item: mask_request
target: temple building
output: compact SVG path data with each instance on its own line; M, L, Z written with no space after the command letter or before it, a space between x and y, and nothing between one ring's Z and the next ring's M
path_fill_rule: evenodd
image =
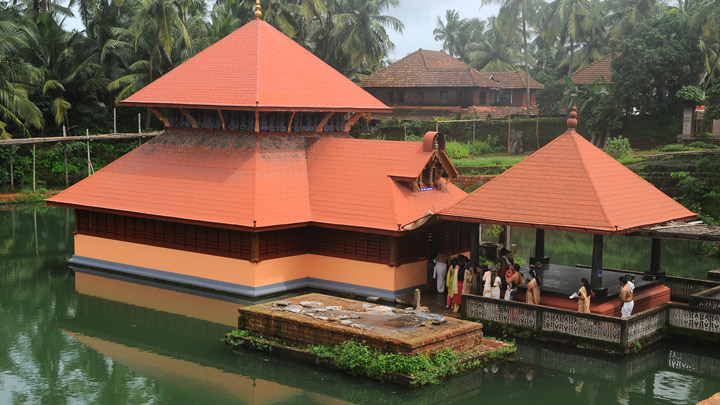
M351 125L364 115L392 110L267 23L257 18L203 51L123 101L119 105L148 107L164 124L165 132L47 201L52 205L75 208L75 253L69 262L74 271L111 273L242 296L256 297L307 287L392 299L426 283L427 259L440 250L451 254L469 251L471 224L439 221L432 215L454 204L467 195L448 181L458 175L444 150L444 135L430 131L421 143L353 139L347 134Z

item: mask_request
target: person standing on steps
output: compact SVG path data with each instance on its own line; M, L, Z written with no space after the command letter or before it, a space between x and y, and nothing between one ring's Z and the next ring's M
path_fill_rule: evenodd
M445 289L447 273L448 272L449 256L444 253L440 253L434 261L435 263L433 273L433 277L436 281L436 285L438 296L438 302L444 304L445 300Z

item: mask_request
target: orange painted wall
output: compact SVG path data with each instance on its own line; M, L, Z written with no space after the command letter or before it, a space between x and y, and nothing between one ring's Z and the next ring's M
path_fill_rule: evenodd
M381 264L363 262L340 258L307 254L268 260L257 263L252 263L245 260L228 258L132 243L76 234L75 239L75 255L191 276L205 278L229 283L253 287L258 287L310 277L392 291L425 284L425 261L405 264L396 268Z

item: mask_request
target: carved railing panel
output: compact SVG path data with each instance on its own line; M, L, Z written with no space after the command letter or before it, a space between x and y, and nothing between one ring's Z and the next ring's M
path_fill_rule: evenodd
M671 307L669 310L669 317L668 322L670 326L716 333L720 333L720 312L713 312L688 308Z
M720 283L711 281L690 279L678 277L666 277L665 284L671 291L671 300L687 302L693 294L696 294L714 287L720 285Z
M663 310L648 311L647 315L641 313L638 315L628 319L628 325L627 338L629 344L641 338L654 334L663 328L667 322L667 309L661 309Z
M531 328L537 328L536 310L529 308L524 308L519 305L514 305L510 304L506 301L478 298L469 299L465 302L466 308L465 312L468 317L493 321Z
M585 317L578 313L566 313L551 311L544 311L542 315L542 330L556 332L573 336L582 337L616 343L621 343L621 320L614 321L599 319L592 317Z
M673 369L686 372L708 374L717 374L717 371L720 370L720 359L693 353L682 352L678 352L674 350L669 350L668 357L668 366Z

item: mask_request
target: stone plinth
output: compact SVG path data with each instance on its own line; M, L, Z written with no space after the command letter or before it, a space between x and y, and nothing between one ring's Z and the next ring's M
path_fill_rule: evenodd
M287 343L302 345L339 345L348 340L363 342L371 348L385 352L409 354L425 353L448 347L457 352L461 352L482 349L482 324L440 316L422 311L395 309L383 306L319 294L308 294L302 296L240 308L238 325L240 329L246 329L253 335L279 339Z

